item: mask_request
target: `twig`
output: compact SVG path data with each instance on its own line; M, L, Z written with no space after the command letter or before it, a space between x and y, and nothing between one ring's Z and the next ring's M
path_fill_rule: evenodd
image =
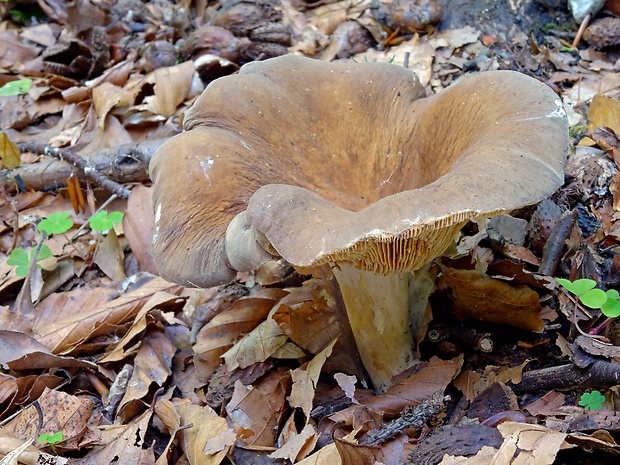
M369 434L359 442L368 445L378 445L387 441L406 429L410 428L421 429L427 420L436 417L446 409L445 402L451 398L444 396L442 392L438 391L418 405L413 407L409 406L405 407L398 418L369 433Z
M107 199L97 210L92 216L87 219L85 223L80 226L80 227L75 233L68 241L68 243L72 243L76 240L79 235L90 223L91 218L96 215L100 212L104 210L109 204L119 196L117 193L115 193Z
M69 150L31 142L17 144L18 149L23 152L30 152L54 157L62 160L66 160L76 167L87 177L103 187L125 199L129 197L130 190L119 184L98 171L77 154Z
M574 210L562 218L552 231L543 248L543 253L538 272L543 275L548 276L553 276L561 259L564 249L566 240L568 239L578 218L578 212Z
M573 48L577 48L584 32L585 32L585 30L589 24L591 19L591 15L590 13L586 15L586 16L582 22L574 39L572 45Z

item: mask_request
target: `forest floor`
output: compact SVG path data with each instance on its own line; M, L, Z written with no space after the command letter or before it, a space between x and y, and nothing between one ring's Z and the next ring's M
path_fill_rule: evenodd
M620 87L620 20L607 10L596 13L578 44L573 45L578 27L563 1L362 1L242 0L117 1L3 0L0 6L0 156L3 163L0 212L0 463L95 464L414 464L615 464L620 450L620 335L618 289L620 282ZM376 394L343 341L338 292L322 274L301 275L283 260L271 261L253 273L239 273L234 284L201 290L185 288L160 278L151 255L154 216L147 162L160 144L181 131L182 116L212 80L236 72L242 64L292 53L327 61L343 60L389 62L415 70L428 96L440 92L466 74L502 69L518 71L542 81L561 97L568 116L571 146L564 185L548 199L485 223L466 224L458 241L459 258L440 257L433 266L438 284L430 299L432 319L421 336L421 363L402 373L386 393Z

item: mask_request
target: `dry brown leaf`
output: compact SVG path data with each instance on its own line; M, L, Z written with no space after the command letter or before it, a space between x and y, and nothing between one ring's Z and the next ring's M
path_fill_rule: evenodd
M43 46L48 47L52 46L56 44L58 34L50 24L36 24L36 25L25 27L21 30L20 35L22 38Z
M111 109L118 104L121 99L123 92L121 88L109 82L105 82L97 86L92 89L92 100L95 111L99 117L98 126L103 129L105 123L106 117Z
M531 331L542 331L544 323L540 315L541 308L538 294L526 286L513 286L474 270L460 270L449 268L443 268L438 284L440 289L450 288L454 304L454 312L457 318L461 320L468 318L510 326Z
M17 35L17 30L13 29L0 32L0 68L8 69L21 63L24 63L35 58L39 55L40 51L39 47L24 45L19 39Z
M336 337L341 333L339 318L334 308L336 304L334 298L327 292L324 280L312 279L304 282L303 287L291 289L289 294L279 301L275 312L272 317L280 327L296 345L313 354L317 353L325 347Z
M401 66L405 63L405 59L408 54L409 67L418 77L423 87L425 87L429 84L432 72L432 64L435 54L435 50L428 42L426 38L415 34L413 38L387 50L381 51L374 49L368 49L366 52L355 55L350 58L360 62L373 62L392 63Z
M620 101L597 93L593 98L587 112L589 130L593 131L598 127L604 126L613 129L616 134L620 134Z
M194 70L194 65L192 61L188 61L171 67L158 68L152 72L152 79L155 83L154 90L154 96L145 98L145 101L150 102L153 109L153 113L166 116L173 116L177 108L185 99L190 89Z
M152 256L152 243L154 220L152 196L152 189L142 185L138 185L132 189L131 193L128 200L126 213L123 218L123 229L132 251L136 257L140 270L154 274L158 274Z
M125 420L128 416L128 411L127 406L133 401L141 401L148 394L150 389L153 384L158 387L163 386L170 376L171 372L172 357L175 355L176 349L169 339L160 331L153 330L147 332L141 343L134 360L134 369L130 379L124 396L119 405L119 411L123 411Z
M481 375L473 370L468 370L461 373L457 377L454 382L454 386L462 392L468 401L473 401L481 391L475 388L477 384L481 380Z
M117 362L128 356L133 351L138 348L129 345L138 340L141 333L146 330L147 326L155 321L152 317L147 318L152 310L170 306L183 300L177 295L165 292L156 292L141 309L136 316L130 328L127 332L114 348L98 361L99 365L108 363Z
M62 440L54 446L64 450L79 449L79 439L84 435L87 423L94 407L94 402L86 397L76 397L63 392L46 388L38 400L38 405L43 414L41 419L38 410L32 405L24 409L13 419L3 427L23 440L37 438L42 434L53 435L62 430L63 435Z
M222 355L230 372L238 368L245 368L256 363L263 362L272 355L285 344L288 338L273 319L267 318L248 334L241 338L235 345Z
M103 237L102 237L94 255L93 262L109 277L114 281L118 281L125 279L124 264L124 254L120 242L113 228Z
M19 167L21 162L21 153L17 147L7 136L4 132L0 132L0 158L6 169L13 169Z
M497 426L505 440L496 456L496 463L499 465L514 463L528 463L534 465L552 465L555 461L556 454L565 443L566 433L551 430L543 426L524 423L504 422Z
M265 319L277 301L288 293L278 289L263 290L249 297L238 299L232 306L216 316L200 330L197 336L197 341L194 347L195 356L194 361L199 379L207 382L221 363L221 355L225 353L242 334L247 334Z
M148 409L139 417L135 419L128 424L118 425L112 425L101 429L101 434L100 445L96 447L91 451L83 459L74 459L71 464L80 465L95 465L115 463L132 464L154 464L155 461L152 448L145 449L145 437L152 415L152 410Z
M181 446L189 461L193 465L219 465L225 457L229 449L228 447L216 453L210 454L204 454L203 449L207 441L215 437L221 432L229 430L228 424L225 419L220 417L215 411L208 406L200 406L191 404L188 400L182 400L176 408L181 418L182 425L194 425L190 428L185 429L180 432L181 442Z
M337 339L335 339L326 347L321 351L310 361L291 372L293 383L290 395L288 399L291 407L299 408L305 413L306 423L310 418L310 413L312 409L316 386L323 366L330 354Z
M50 317L50 322L38 323L35 327L36 339L56 354L68 354L78 349L80 345L92 338L110 333L108 332L118 325L132 321L135 316L146 302L156 293L160 291L170 292L179 291L179 286L170 283L158 277L144 276L142 282L138 276L133 278L141 284L137 288L118 297L102 305L95 307L85 308L77 307L78 311L55 320Z
M42 455L41 451L33 445L34 438L27 441L18 438L13 434L5 430L0 429L0 462L3 465L18 465L16 464L35 465L40 464L39 459L40 455ZM46 459L52 460L51 456Z
M456 377L460 370L463 360L462 356L446 361L433 357L429 362L423 362L401 374L396 379L406 376L403 381L399 381L383 394L364 400L360 403L376 412L383 413L387 418L397 416L406 406L417 405L439 391L443 392L451 381ZM328 416L330 420L336 423L353 424L354 409L358 406L353 406Z
M34 339L23 333L10 331L0 331L0 365L5 369L18 370L26 370L76 367L96 369L96 364L83 360L78 360L71 357L60 357L52 354L44 346Z
M551 391L524 407L532 416L543 415L547 415L549 416L558 413L559 408L564 405L566 398L564 394L555 391Z
M333 376L339 386L344 392L347 398L351 400L353 404L360 404L355 398L355 385L358 379L353 375L346 375L342 373L337 373Z
M498 450L488 446L484 446L475 456L469 457L460 456L460 457L453 456L446 454L442 460L438 465L491 465L489 464L498 465L505 465L494 461Z
M318 436L313 426L309 424L306 424L302 431L296 434L293 434L285 444L269 455L270 458L281 459L287 459L294 463L306 457L314 448L318 440Z
M288 407L285 401L286 391L282 383L283 373L276 371L269 373L258 382L250 386L245 386L239 381L235 382L233 395L226 407L226 411L234 429L240 434L246 444L254 446L274 447L278 428L282 421L282 416Z

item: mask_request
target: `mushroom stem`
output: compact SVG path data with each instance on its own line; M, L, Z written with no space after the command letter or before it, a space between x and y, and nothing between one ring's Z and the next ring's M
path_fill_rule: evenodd
M418 361L419 357L411 328L413 315L415 329L423 326L426 319L416 313L424 313L426 306L425 302L430 292L425 284L414 283L414 275L409 271L380 276L372 271L360 270L346 263L339 263L332 269L338 282L345 305L352 330L362 362L372 381L376 392L383 392L389 388L393 376L400 373ZM413 307L419 309L422 304L423 310L413 313Z

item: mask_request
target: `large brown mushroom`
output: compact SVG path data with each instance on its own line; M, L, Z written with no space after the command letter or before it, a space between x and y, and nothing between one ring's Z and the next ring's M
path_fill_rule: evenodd
M467 220L491 216L544 199L561 185L568 146L567 120L560 100L547 86L518 72L498 71L471 76L436 95L421 99L422 90L415 75L401 66L375 63L327 63L290 55L243 66L239 74L212 82L185 116L184 132L165 143L152 158L150 169L155 188L154 200L156 221L153 253L162 277L187 286L207 287L233 280L237 271L254 270L276 253L297 267L308 268L331 263L339 283L361 358L378 392L390 386L391 378L417 361L417 350L409 324L417 309L411 308L414 272L444 251Z

